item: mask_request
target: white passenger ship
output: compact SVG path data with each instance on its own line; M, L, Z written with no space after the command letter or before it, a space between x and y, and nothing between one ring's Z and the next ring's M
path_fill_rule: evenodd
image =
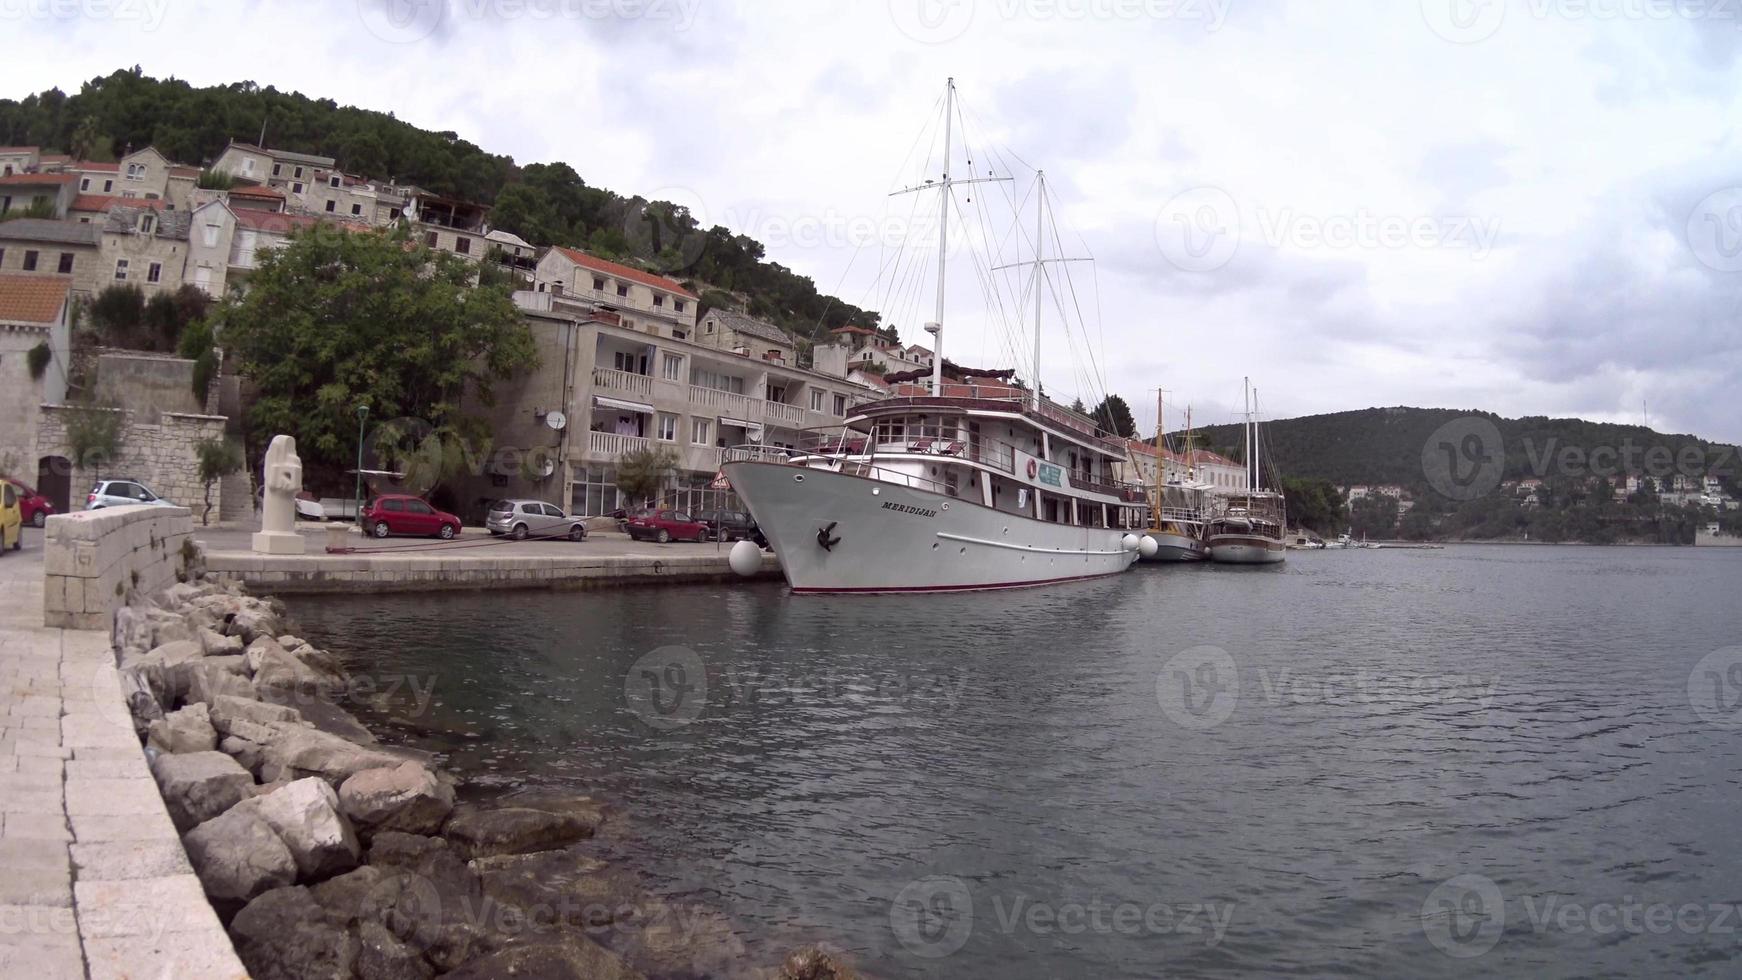
M925 328L937 338L929 384L898 383L890 398L857 406L839 429L809 433L797 449L751 446L732 451L722 470L776 551L791 589L800 593L873 593L988 590L1067 582L1123 572L1136 560L1140 541L1133 531L1147 526L1148 499L1140 488L1117 485L1113 475L1127 451L1085 417L1045 398L1039 383L1041 298L1047 266L1082 260L1044 257L1046 205L1044 174L1037 174L1037 231L1032 279L1036 321L1034 375L1027 389L1010 383L1015 372L964 371L944 361L945 270L951 221L938 221L936 319ZM940 217L959 206L950 193L955 185L1005 182L1006 177L952 177L951 137L956 95L952 79L944 97L942 176L898 193L938 191Z
M1125 449L1097 435L1089 420L1009 385L945 383L939 395L915 394L865 404L838 430L808 434L808 447L795 450L745 448L723 470L769 540L793 591L801 593L963 591L1033 586L1110 575L1126 570L1138 556L1136 530L1146 523L1148 503L1141 489L1113 483L1112 474Z

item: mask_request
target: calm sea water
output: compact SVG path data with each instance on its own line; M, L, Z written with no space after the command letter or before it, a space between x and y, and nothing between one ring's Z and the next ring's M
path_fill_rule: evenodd
M291 606L305 633L386 686L411 677L381 703L426 729L412 738L484 786L544 785L600 794L622 805L613 847L645 869L660 892L724 909L759 956L816 938L846 949L874 976L1105 977L1288 975L1731 975L1742 969L1742 551L1463 546L1444 551L1308 552L1275 569L1151 568L1080 586L962 597L793 597L771 584L565 593L299 600Z

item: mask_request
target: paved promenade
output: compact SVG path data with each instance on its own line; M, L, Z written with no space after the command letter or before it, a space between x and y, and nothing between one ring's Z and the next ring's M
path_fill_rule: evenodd
M105 633L43 628L42 531L25 529L25 550L0 557L0 977L34 980L246 976L191 869L130 723Z

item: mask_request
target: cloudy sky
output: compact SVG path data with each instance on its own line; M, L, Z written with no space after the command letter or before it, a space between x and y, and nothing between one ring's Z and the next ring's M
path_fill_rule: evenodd
M923 179L945 77L956 76L980 171L1013 178L976 188L968 225L997 247L952 251L945 349L960 361L1029 365L1028 311L992 314L975 268L1028 256L1033 211L1013 226L1012 203L1032 199L1033 167L1046 168L1066 250L1097 261L1070 266L1077 295L1048 303L1043 379L1054 394L1095 397L1103 381L1152 422L1156 388L1209 423L1237 413L1243 375L1259 385L1270 418L1399 403L1640 422L1647 403L1653 427L1742 441L1742 139L1742 0L473 0L0 0L9 39L0 95L15 97L133 65L205 85L245 79L382 110L529 162L566 159L592 184L687 203L704 218L768 241L771 255L849 301L884 310L912 342L933 303L922 274L877 277L880 264L917 257L933 222L890 189ZM1023 304L1014 273L998 273L1005 308Z

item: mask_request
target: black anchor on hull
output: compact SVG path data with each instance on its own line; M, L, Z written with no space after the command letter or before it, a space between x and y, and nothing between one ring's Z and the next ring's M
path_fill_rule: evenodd
M841 538L831 534L839 522L832 522L825 527L819 529L817 533L817 543L826 551L832 552L834 546L841 542Z

